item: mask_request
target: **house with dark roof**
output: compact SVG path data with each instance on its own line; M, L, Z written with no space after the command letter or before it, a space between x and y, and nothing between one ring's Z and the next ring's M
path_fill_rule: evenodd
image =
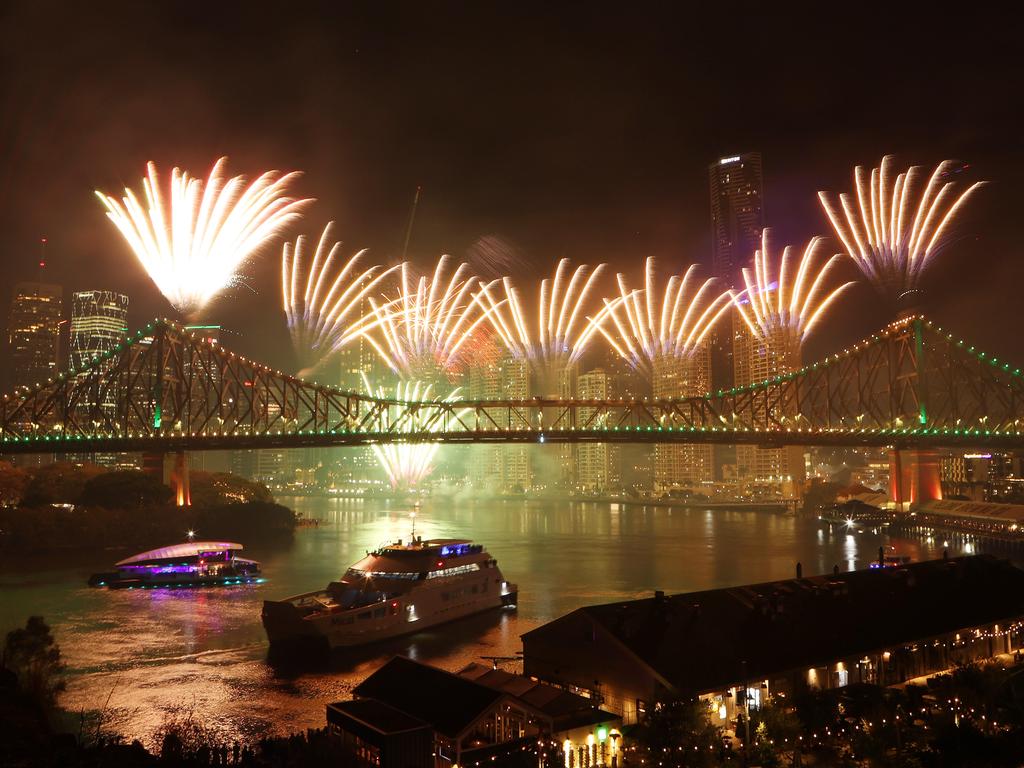
M701 696L723 721L746 706L757 707L766 695L788 696L804 688L833 688L857 682L891 685L962 663L1012 651L1021 645L1024 616L1024 571L990 556L974 556L665 596L581 608L523 635L524 674L593 698L602 708L621 714L627 723L637 721L650 706L668 700Z
M559 749L564 732L571 731L586 743L586 732L593 733L591 754L600 754L599 736L607 741L604 751L610 750L621 718L595 707L594 701L539 682L472 664L458 675L399 656L395 657L353 689L354 700L327 706L328 727L337 735L355 764L393 768L427 768L508 763L512 756L529 760L539 749Z

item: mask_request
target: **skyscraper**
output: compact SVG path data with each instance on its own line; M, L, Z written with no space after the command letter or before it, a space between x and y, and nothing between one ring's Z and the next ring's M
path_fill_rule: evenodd
M754 335L747 329L735 336L735 376L736 386L744 386L798 370L802 364L800 339L787 325L772 329L762 337ZM738 446L737 451L737 464L740 473L748 482L782 488L784 495L792 495L795 491L795 485L803 481L805 472L802 447L762 448L751 446Z
M59 329L63 308L63 292L60 286L50 284L23 282L15 285L9 320L9 336L12 382L14 386L28 386L52 377L58 370Z
M127 316L128 296L106 289L74 292L73 299L71 321L71 366L77 370L84 368L93 358L109 351L123 341L127 335Z
M764 227L762 162L760 152L750 152L721 158L709 166L709 172L713 269L715 274L731 287L742 286L741 268L746 266L760 243L761 233Z
M713 449L710 445L691 444L659 443L655 447L655 492L664 492L683 486L698 486L713 480ZM663 356L655 359L653 374L653 394L656 399L669 399L704 395L710 389L711 355L709 343L703 343L687 357Z
M605 492L620 485L617 445L601 442L586 442L576 445L577 477L579 489L589 493ZM612 385L612 377L602 369L598 368L577 376L577 396L583 400L606 400L611 397ZM587 424L595 415L595 408L581 407L578 411L578 418L581 424Z

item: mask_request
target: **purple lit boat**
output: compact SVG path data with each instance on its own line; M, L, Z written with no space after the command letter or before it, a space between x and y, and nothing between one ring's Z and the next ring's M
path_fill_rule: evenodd
M259 562L237 556L244 546L234 542L208 541L190 541L140 553L116 563L116 571L93 574L88 581L90 586L113 588L170 588L216 586L261 583Z

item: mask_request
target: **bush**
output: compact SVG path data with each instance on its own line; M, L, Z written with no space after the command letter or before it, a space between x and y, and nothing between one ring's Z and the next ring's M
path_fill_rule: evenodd
M86 483L79 501L82 505L93 505L108 508L117 508L151 506L162 506L170 503L174 495L172 489L150 474L137 470L126 470L105 473L93 477Z

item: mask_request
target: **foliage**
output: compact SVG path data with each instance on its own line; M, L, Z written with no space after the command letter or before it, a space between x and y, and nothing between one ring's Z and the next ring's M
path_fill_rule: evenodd
M21 468L15 467L10 462L0 461L0 506L14 506L21 502L31 478L28 472Z
M258 502L273 503L273 497L265 485L228 473L213 473L202 471L191 471L190 476L190 489L192 505L196 507L215 507L237 503Z
M822 508L835 502L839 492L842 488L840 484L813 478L805 490L802 511L806 514L818 514Z
M105 468L92 464L75 464L67 462L58 462L36 468L31 473L31 479L26 489L22 503L27 506L42 506L61 503L74 504L79 502L86 485L90 480L107 471Z
M151 474L137 470L124 470L100 474L88 480L80 498L80 503L87 506L91 505L110 508L159 506L169 504L174 496L172 490Z
M55 704L57 694L64 690L65 684L61 677L64 667L59 646L55 642L49 627L40 616L32 616L27 621L25 627L13 630L7 634L3 650L2 665L14 673L22 690L41 706L48 708Z
M705 704L698 700L669 702L651 712L644 721L630 729L626 735L628 741L636 746L636 757L630 755L630 762L695 767L720 765L723 754L722 732L718 727L712 724Z
M214 538L244 538L248 541L256 540L271 541L289 541L293 535L296 523L295 513L286 507L272 502L253 501L242 503L234 503L208 509L201 509L197 512L194 526L199 536Z

